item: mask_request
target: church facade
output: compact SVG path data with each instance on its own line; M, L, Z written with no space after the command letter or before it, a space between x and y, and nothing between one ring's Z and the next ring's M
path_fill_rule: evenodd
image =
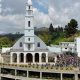
M10 50L10 63L13 64L14 63L21 64L19 63L23 64L32 63L33 64L37 63L40 64L45 63L43 64L48 63L48 50L46 45L39 37L34 34L34 18L33 11L32 2L33 1L29 0L28 1L26 5L26 10L25 21L24 36L19 39L13 46Z

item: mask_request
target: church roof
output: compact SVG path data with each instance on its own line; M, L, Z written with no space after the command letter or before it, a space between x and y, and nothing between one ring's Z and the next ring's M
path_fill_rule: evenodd
M47 46L46 45L39 37L35 35L34 37L35 41L35 49L36 53L38 51L47 51ZM24 36L23 36L13 45L12 49L13 53L15 51L23 51L23 45L22 47L18 46L21 44L20 43L24 44ZM37 46L38 43L40 43L40 47Z

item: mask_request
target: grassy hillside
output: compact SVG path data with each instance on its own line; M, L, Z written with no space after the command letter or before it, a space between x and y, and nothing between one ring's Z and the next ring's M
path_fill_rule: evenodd
M17 40L22 36L24 35L22 34L6 34L4 35L0 35L0 48L5 47L12 47Z
M70 37L65 37L65 34L60 32L61 33L59 33L56 35L51 36L50 34L46 34L42 35L40 33L39 37L46 43L50 40L50 44L52 44L56 45L60 43L61 42L73 42L75 37L80 37L80 31L78 31L78 32ZM58 34L59 34L59 35L58 36Z
M73 42L75 37L80 37L80 31L77 32L77 33L70 37L65 37L65 33L63 32L54 32L53 34L49 34L49 32L47 31L41 31L36 34L36 35L40 37L47 45L52 45L50 44L56 45L60 43L61 42ZM9 47L13 46L16 41L22 36L24 35L22 34L8 34L4 35L0 35L0 48L3 47Z

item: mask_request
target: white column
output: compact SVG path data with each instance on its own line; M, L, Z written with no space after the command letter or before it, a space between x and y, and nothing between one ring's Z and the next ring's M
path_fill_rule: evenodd
M19 52L17 55L17 64L19 64Z
M78 74L76 72L75 74L74 77L75 75L75 80L78 80Z
M26 64L26 54L24 52L24 64Z
M10 62L12 65L12 57L13 53L11 53L10 56Z
M29 78L29 71L27 71L27 78Z
M15 68L15 77L17 74L17 70Z
M46 53L46 63L48 63L48 53Z
M63 74L61 72L61 80L63 80Z
M56 55L55 58L55 64L57 60L57 59Z
M33 53L33 63L35 63L35 55Z
M41 58L42 54L39 54L39 63L43 62L41 60Z
M42 79L42 72L40 72L40 79Z

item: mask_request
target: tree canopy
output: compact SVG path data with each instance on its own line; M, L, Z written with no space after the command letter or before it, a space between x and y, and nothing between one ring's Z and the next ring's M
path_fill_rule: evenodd
M49 33L52 34L53 34L54 30L52 23L51 22L49 29Z
M65 26L65 29L64 29L67 37L74 35L77 31L78 26L78 22L74 19L71 19L69 23Z

